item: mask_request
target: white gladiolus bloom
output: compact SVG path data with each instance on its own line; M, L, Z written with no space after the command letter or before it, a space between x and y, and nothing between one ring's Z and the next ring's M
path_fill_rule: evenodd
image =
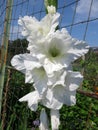
M11 63L13 66L15 68L25 74L25 82L28 83L33 83L34 81L34 87L41 95L47 88L47 86L48 78L44 69L42 66L34 56L33 58L30 54L26 53L25 54L21 54L17 55L12 58Z
M49 12L45 17L40 20L42 21L38 21L35 17L28 16L24 16L23 18L20 17L18 21L19 25L21 25L22 29L22 35L26 37L29 42L29 46L30 46L39 42L39 41L43 41L47 35L48 35L53 32L54 32L56 27L57 27L59 23L58 19L59 19L60 14L55 12L55 8L54 10L55 7L50 6L48 10L49 10Z
M62 107L63 104L65 104L69 106L75 105L76 103L76 91L82 82L83 80L83 76L78 72L68 71L66 75L65 71L63 75L62 77L64 77L61 79L65 79L64 81L66 82L63 84L57 81L57 83L56 83L50 88L48 88L48 89L45 96L47 98L44 100L42 100L42 104L47 107L51 109L58 110ZM50 98L50 102L48 102L49 100Z
M59 84L61 83L57 81L57 83L55 83L55 85L51 87L50 86L46 88L48 89L42 94L44 95L40 96L39 94L38 92L38 97L40 97L40 100L37 101L40 102L40 103L48 108L52 109L57 110L61 109L62 105L65 104L69 106L75 105L76 103L76 90L79 86L81 83L83 79L83 76L78 72L68 71L66 75L65 74L64 72L63 77L63 78L65 77L65 86L61 84ZM27 100L24 100L30 102L31 104L30 106L33 106L33 102L32 103L31 101L33 101L33 98L34 98L33 95L31 95L30 100L30 101L29 100L28 96L24 96L27 97Z
M34 17L28 16L24 16L24 17L19 19L18 23L22 28L22 35L26 37L26 38L29 42L27 49L28 49L30 53L20 54L13 57L11 61L12 66L16 69L21 72L25 75L25 83L32 83L35 90L34 91L29 93L23 97L18 100L21 102L25 101L28 103L28 107L33 111L36 111L39 103L44 106L50 109L51 111L51 118L52 130L58 130L59 128L60 121L59 120L59 108L60 110L64 103L65 104L69 106L75 105L76 103L76 91L82 82L83 80L83 76L79 73L81 72L76 72L72 71L72 62L79 58L88 52L88 46L85 41L80 41L76 39L72 38L66 29L56 30L57 25L58 26L59 22L59 18L60 14L55 12L57 11L56 10L54 6L49 6L47 7L48 13L41 21L39 21ZM39 129L42 130L49 130L47 116L44 109L42 109L40 117L40 125Z
M88 52L88 47L86 43L82 41L77 40L71 37L65 29L63 29L60 31L58 30L47 37L46 41L43 41L45 42L38 45L32 46L32 48L27 47L30 51L30 53L38 58L40 63L44 65L43 66L47 74L51 76L54 72L59 71L63 68L65 68L69 67L69 66L73 61L82 56Z
M59 120L59 110L55 110L51 109L51 120L52 130L59 130L60 121Z
M18 100L22 102L22 101L26 101L28 102L28 106L32 111L36 111L38 106L38 102L39 103L48 108L51 109L51 120L52 130L58 130L59 124L60 124L59 119L59 110L63 105L64 104L71 106L76 104L76 90L79 86L81 83L83 79L83 77L79 72L67 71L65 74L65 71L62 75L61 80L62 80L60 84L60 81L56 81L58 82L56 83L52 86L47 87L47 90L42 94L44 95L40 95L38 91L34 91L26 95L20 99ZM43 110L43 112L41 114L40 118L41 122L40 126L40 130L48 130L48 124L46 122L46 115ZM64 81L66 82L63 83L62 84L63 79L65 79ZM64 84L64 83L65 83L65 87Z
M76 103L76 91L82 82L83 80L83 76L79 73L81 72L78 72L68 71L66 76L65 77L65 86L63 86L59 84L58 84L55 86L54 86L52 90L53 94L53 98L57 100L57 101L67 105L70 106L77 104Z
M39 103L48 108L58 110L62 107L63 103L62 103L55 98L53 96L53 91L52 93L51 89L48 89L46 93L47 94L40 95L38 91L35 91L31 92L19 99L20 102L25 102L23 101L28 102L28 106L32 111L36 111L38 104Z
M47 75L45 70L44 68L39 62L37 58L32 56L31 54L27 53L23 54L21 54L17 55L12 58L11 63L13 66L15 68L25 74L25 83L34 83L33 85L36 90L41 94L42 94L48 89L47 86L56 85L56 84L60 84L64 85L65 78L64 75L66 75L66 71L64 69L61 70L54 73L55 74L50 77L48 76L50 75ZM63 72L65 71L65 73Z
M40 123L39 130L49 130L48 125L48 120L47 115L44 108L43 110L42 108L40 116Z

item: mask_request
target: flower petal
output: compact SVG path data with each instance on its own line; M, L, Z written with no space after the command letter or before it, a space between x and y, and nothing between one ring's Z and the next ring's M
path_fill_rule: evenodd
M83 77L80 73L80 72L67 71L65 77L65 86L61 84L58 84L58 83L54 85L53 89L52 87L53 97L57 100L59 100L57 101L70 106L72 105L75 105L76 103L76 96L75 98L76 94L76 90L80 85L83 79Z
M51 120L52 130L59 130L60 121L59 120L59 110L55 110L51 109Z
M20 17L18 21L18 24L21 25L22 29L22 35L28 38L26 39L31 43L29 44L33 44L43 41L48 34L54 32L56 27L57 27L58 23L59 23L58 20L60 15L59 13L56 13L52 14L48 14L40 21L39 21L34 17L29 16L25 16L22 18Z
M69 106L72 106L76 104L76 91L68 91L66 90L64 95L63 96L63 103Z
M25 66L24 65L24 59L28 58L25 56L27 55L25 55L19 54L21 55L16 55L11 59L11 63L13 67L25 74L26 70Z
M25 83L34 83L33 76L32 75L32 71L30 71L26 70L25 77Z
M53 87L54 86L58 84L62 84L63 85L65 81L65 77L66 73L65 69L61 69L60 71L57 71L53 73L54 74L50 76L49 74L48 81L48 85Z
M80 40L72 39L75 41L73 46L69 49L68 53L69 53L72 61L73 61L84 55L89 51L89 47L85 41L78 41Z
M35 57L32 57L32 55L28 53L25 53L25 54L19 54L19 55L15 55L12 59L11 62L12 66L18 70L25 74L26 73L26 70L28 68L29 69L29 67L27 65L29 65L30 66L31 65L31 61L33 65L31 66L33 69L36 66L40 65L37 63L39 61ZM25 64L25 62L28 63L28 64ZM37 64L35 65L35 63ZM30 65L29 64L30 64ZM26 67L27 66L27 67Z
M45 71L43 67L39 67L41 68L36 68L32 70L32 75L34 82L34 87L39 93L41 95L46 91L47 87L48 78Z
M31 71L32 70L35 68L39 68L43 65L41 65L36 57L31 56L29 59L30 60L24 60L24 64L26 69Z
M36 111L38 106L38 103L40 99L39 95L37 91L33 91L35 92L31 92L18 100L21 102L26 101L28 102L28 106L32 111Z
M59 101L59 100L54 97L52 89L50 89L48 88L46 92L46 95L44 95L42 100L41 101L42 104L48 108L56 110L58 110L62 107L63 103Z
M76 96L75 98L76 94L76 91L70 91L66 89L67 88L61 85L58 85L54 87L53 90L53 97L57 100L59 100L57 101L62 103L63 104L67 104L65 105L71 106L76 104Z
M83 76L79 73L81 72L77 72L69 71L68 72L65 78L66 89L70 91L74 91L79 87L83 80Z
M36 67L36 69L40 70L40 68L41 66L42 68L42 66L35 57L32 57L31 61L30 58L28 62L28 60L24 60L24 64L26 69L25 79L25 83L33 83L34 81L33 79L34 75L33 77L34 73L33 75L33 69L35 69ZM40 72L39 70L39 73L37 76L41 73Z
M41 110L40 119L40 123L39 130L49 130L48 125L48 119L46 114L45 109L43 109Z
M47 74L48 77L50 77L54 75L54 72L61 71L59 70L63 69L64 65L63 67L62 65L58 63L54 63L49 60L46 58L43 65Z

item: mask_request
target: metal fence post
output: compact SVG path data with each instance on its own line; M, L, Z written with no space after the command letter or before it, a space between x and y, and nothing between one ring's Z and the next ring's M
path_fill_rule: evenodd
M2 96L4 84L5 70L7 58L8 43L9 39L10 27L11 16L12 12L12 8L13 0L7 0L6 11L5 17L4 28L4 34L2 39L1 54L1 60L0 75L0 117L1 115L2 101Z

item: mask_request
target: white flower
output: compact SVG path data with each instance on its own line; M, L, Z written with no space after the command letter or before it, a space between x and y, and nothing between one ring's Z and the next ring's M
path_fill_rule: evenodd
M57 101L67 105L70 106L77 104L76 103L76 91L82 82L83 80L83 76L79 73L81 72L78 72L68 71L66 76L65 77L65 86L58 84L55 86L53 86L52 90L53 94L53 98L57 100Z
M51 109L51 120L52 130L59 130L60 121L59 120L59 110L55 110Z
M63 68L65 68L69 67L69 66L73 61L82 56L88 52L88 48L87 44L83 41L80 41L75 39L70 36L68 32L64 29L63 29L60 31L58 30L47 37L48 38L44 41L45 42L38 45L32 46L33 47L28 49L30 49L30 53L38 58L40 63L42 64L47 74L51 76L54 72L59 71Z
M34 87L36 91L38 91L40 98L40 103L48 108L57 110L61 108L63 104L70 105L74 105L76 102L76 97L75 99L76 91L76 90L79 86L82 81L83 78L79 72L68 71L67 69L61 69L61 70L54 73L55 74L51 76L53 77L48 77L45 72L44 68L42 66L34 56L33 58L30 54L26 53L27 54L22 54L14 56L12 60L11 61L12 65L18 70L24 73L25 74L25 78L26 82L30 83L34 82ZM33 99L33 95L32 95L30 100ZM71 67L70 68L71 70Z
M48 14L40 21L39 21L34 17L28 16L24 16L24 17L19 19L18 23L21 25L22 29L22 35L25 36L28 41L29 41L28 48L27 48L30 52L31 53L20 54L13 57L11 61L12 66L21 72L25 75L25 83L32 83L35 90L31 92L18 100L21 102L25 101L28 102L28 106L32 111L36 111L39 103L44 106L50 109L51 109L51 118L52 130L58 130L59 128L60 121L59 120L59 108L60 110L64 103L65 104L69 106L75 105L76 103L76 91L81 83L83 79L83 76L79 73L81 72L73 72L72 69L72 62L79 58L88 52L88 46L84 41L80 41L76 39L72 38L66 29L56 30L56 28L58 25L59 21L58 21L60 14L55 12L57 11L56 10L54 6L48 6L47 9L48 10ZM40 117L40 124L39 129L42 130L49 130L48 125L48 121L46 113L44 109L42 109Z
M40 97L37 91L32 91L34 92L31 92L18 100L21 102L26 101L28 102L28 106L32 111L36 111L38 106L38 102L40 101Z
M59 70L61 71L54 72L54 74L50 76L50 75L47 74L44 68L39 62L37 58L32 56L31 54L27 53L23 54L16 55L12 58L11 63L13 67L25 74L25 83L34 83L33 85L35 89L36 90L41 94L43 94L48 88L48 87L53 85L60 84L64 85L65 78L63 74L64 72L65 71L65 75L66 75L66 71L65 70L63 69Z
M53 92L49 89L48 89L46 94L40 95L38 91L35 91L31 92L19 99L20 102L25 102L23 101L28 102L28 106L32 111L36 111L38 106L38 102L39 103L46 107L51 109L58 110L62 107L63 103L59 102L57 99L53 98Z
M49 130L48 125L48 120L47 115L44 108L43 110L42 108L40 116L40 123L39 130Z
M27 37L27 39L29 42L29 46L33 45L39 42L39 41L43 41L47 35L48 35L53 32L54 32L56 27L57 27L59 23L58 20L60 15L59 13L55 13L55 10L54 13L52 13L53 7L49 7L49 10L52 10L48 12L51 12L45 16L45 17L40 20L42 21L38 21L35 17L28 16L24 16L23 18L20 17L18 21L19 25L21 25L22 29L22 35L26 37Z
M75 105L76 103L76 91L82 82L83 78L83 77L79 72L67 71L68 72L64 72L62 75L62 78L60 79L66 79L64 80L65 82L63 83L63 80L61 80L61 83L60 80L56 82L53 86L47 88L49 89L46 91L46 95L43 96L47 98L44 98L44 100L41 100L42 104L48 108L56 110L58 110L63 106L61 105L65 104L69 106Z
M33 83L34 81L34 87L41 95L47 88L47 86L48 78L43 67L38 61L36 58L31 56L30 54L26 53L24 54L20 54L13 57L11 61L12 66L18 70L24 73L25 75L25 82L28 83Z

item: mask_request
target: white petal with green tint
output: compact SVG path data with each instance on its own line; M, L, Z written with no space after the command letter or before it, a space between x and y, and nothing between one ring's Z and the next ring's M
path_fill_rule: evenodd
M39 64L38 59L35 58L37 57L32 57L31 55L26 53L27 54L23 54L17 55L12 59L12 62L11 62L14 67L18 70L24 72L25 76L25 83L33 83L34 81L34 86L37 91L41 94L47 89L47 86L48 78L44 69L40 63Z
M35 69L35 68L40 70L39 67L40 69L41 65L35 57L30 57L32 58L28 60L24 60L24 65L26 69L25 78L25 83L33 83L34 82L33 77L33 69Z
M35 92L32 92L19 99L20 102L26 102L24 101L28 102L28 106L32 111L36 111L38 106L38 101L39 103L40 99L39 95L37 91L33 91Z
M33 69L32 74L32 75L34 82L34 88L38 91L40 95L44 95L42 94L46 91L47 87L48 78L45 71L43 67L39 67L41 68L37 68Z
M29 45L35 44L39 42L44 40L45 37L47 37L47 35L55 31L55 29L59 23L58 21L60 14L58 13L50 14L52 13L48 14L43 18L41 19L43 20L39 21L34 17L28 16L20 17L18 21L19 25L21 25L22 29L22 35L28 38L26 39L29 41Z
M48 76L54 75L53 74L54 72L59 71L64 68L68 68L73 61L82 56L88 52L88 46L85 42L77 40L71 37L68 32L64 29L60 30L62 31L57 30L57 31L52 33L49 35L48 36L44 41L44 42L38 45L34 45L36 46L30 50L30 52L31 54L36 56L39 60L39 61L43 66Z

